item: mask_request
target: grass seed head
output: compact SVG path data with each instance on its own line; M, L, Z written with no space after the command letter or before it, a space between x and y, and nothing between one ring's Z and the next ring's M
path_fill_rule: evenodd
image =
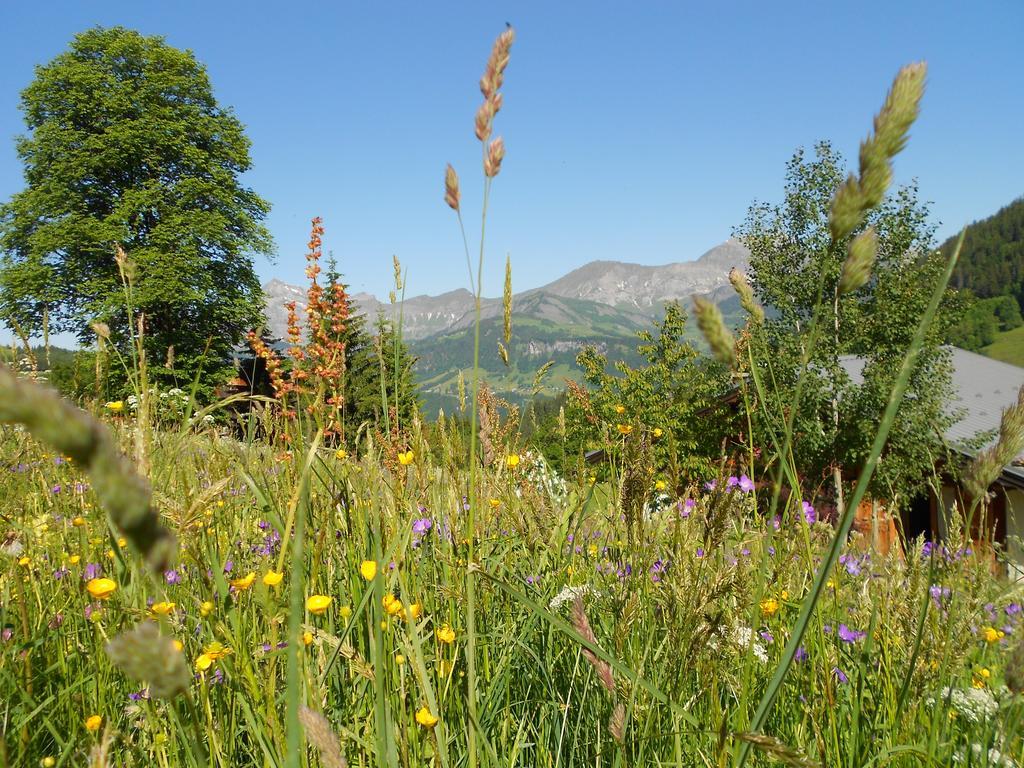
M878 242L877 234L872 226L857 235L850 243L847 258L844 262L839 287L840 293L850 293L862 287L868 282L876 257Z
M445 177L445 202L456 212L460 212L460 189L458 176L453 166L449 163L446 168Z
M129 677L140 682L148 682L150 694L158 698L169 699L187 691L192 677L183 656L170 637L162 635L156 623L147 621L116 637L106 644L106 651L112 662Z
M703 297L694 295L693 299L696 318L698 326L709 345L713 354L721 363L731 366L734 362L735 341L733 335L726 327L720 310L714 303Z

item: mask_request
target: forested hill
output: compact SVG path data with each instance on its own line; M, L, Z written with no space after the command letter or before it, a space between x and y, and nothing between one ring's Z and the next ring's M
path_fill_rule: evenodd
M963 248L953 280L956 287L970 289L978 298L989 298L1008 295L1014 296L1020 306L1024 309L1024 196L987 218L973 223L967 228ZM952 251L958 238L954 237L943 243L942 250L947 253Z
M969 225L966 231L964 244L953 280L956 287L976 298L960 323L951 333L947 341L963 348L975 350L994 358L1024 366L1024 320L1021 315L1024 305L1024 196L987 218ZM950 253L957 243L954 236L940 246L944 253Z

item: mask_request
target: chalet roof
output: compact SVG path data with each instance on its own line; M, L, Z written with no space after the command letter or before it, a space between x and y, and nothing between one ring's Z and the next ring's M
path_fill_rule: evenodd
M947 407L951 414L960 416L959 420L948 429L945 437L950 444L969 456L974 454L963 446L967 441L992 433L985 446L995 442L1003 411L1016 402L1020 388L1024 385L1024 368L990 358L955 347L950 347L951 353L953 398ZM854 384L861 384L864 358L848 355L840 358L840 363ZM1024 486L1024 452L1015 461L1004 469L1005 478Z

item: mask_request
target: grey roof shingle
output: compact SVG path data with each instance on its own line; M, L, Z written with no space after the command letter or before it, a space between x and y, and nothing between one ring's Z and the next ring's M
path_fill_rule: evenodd
M948 405L949 412L962 416L945 434L951 445L961 447L965 442L985 433L998 431L1003 410L1016 402L1020 388L1024 385L1024 368L990 358L959 348L951 347L953 399ZM855 385L862 383L863 358L851 355L841 357L840 363ZM1004 472L1024 482L1024 466L1019 466L1024 457L1023 452L1013 464L1006 467ZM988 444L995 442L993 437Z

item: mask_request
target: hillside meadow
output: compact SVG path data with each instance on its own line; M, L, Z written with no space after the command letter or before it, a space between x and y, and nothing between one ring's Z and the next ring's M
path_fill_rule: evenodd
M209 432L153 432L145 457L157 501L179 541L180 557L164 571L149 571L101 509L89 478L75 463L40 446L22 430L4 428L2 492L9 527L2 573L2 683L6 765L77 765L85 763L120 765L341 765L464 765L472 730L482 765L727 765L747 742L756 747L750 764L835 765L1014 765L1021 748L1021 700L1006 687L1021 670L1010 657L1022 614L1019 593L991 575L989 559L955 536L942 547L916 545L904 558L873 555L854 539L845 548L762 734L747 734L751 711L767 686L834 529L808 503L795 503L769 518L750 477L724 477L712 488L690 488L678 496L651 489L654 502L640 519L627 520L608 484L558 481L538 458L501 445L497 460L479 475L480 513L468 528L467 478L448 448L416 436L400 456L368 440L357 456L313 443L282 451ZM146 648L116 652L111 642L140 625L170 643L161 656ZM475 580L476 684L467 691L467 577ZM138 436L133 418L113 404L105 421L131 456ZM310 750L297 757L289 720L298 702ZM478 709L471 720L466 700L473 695ZM476 550L467 570L470 536Z
M508 260L501 320L482 327L483 223L478 254L469 254L457 171L446 168L443 198L457 217L475 295L473 324L435 373L460 413L428 424L421 418L401 323L405 272L394 262L396 318L368 333L332 263L322 278L322 220L314 219L307 253L306 325L289 303L284 353L256 327L247 332L251 355L237 366L197 355L176 367L170 322L154 340L137 301L147 266L116 246L118 328L94 321L95 349L73 366L77 404L51 390L28 342L0 374L0 766L224 767L459 766L1019 766L1024 754L1024 588L1005 577L1004 551L985 533L990 487L1024 449L1024 392L1005 412L996 436L966 461L938 455L949 374L940 332L963 236L950 254L915 251L926 213L907 188L888 199L893 157L903 148L924 91L925 65L900 69L849 176L827 143L790 161L786 208L753 207L745 227L755 285L738 269L727 275L744 315L741 329L729 328L713 301L694 296L691 312L707 354L685 341L687 316L679 304L666 304L664 321L638 335L638 369L588 350L574 358L590 388L567 382L566 406L549 409L544 439L561 444L557 466L527 440L518 411L495 395L481 375L481 354L495 354L519 386L544 375L513 366L511 266ZM946 474L955 474L970 499L943 516L942 540L900 539L883 555L852 529L858 508L941 490ZM484 98L473 128L482 150L483 217L506 147L492 132L514 35L510 27L497 38L480 84ZM779 245L793 217L818 239L813 254ZM855 348L865 357L861 388L842 382L838 356Z

